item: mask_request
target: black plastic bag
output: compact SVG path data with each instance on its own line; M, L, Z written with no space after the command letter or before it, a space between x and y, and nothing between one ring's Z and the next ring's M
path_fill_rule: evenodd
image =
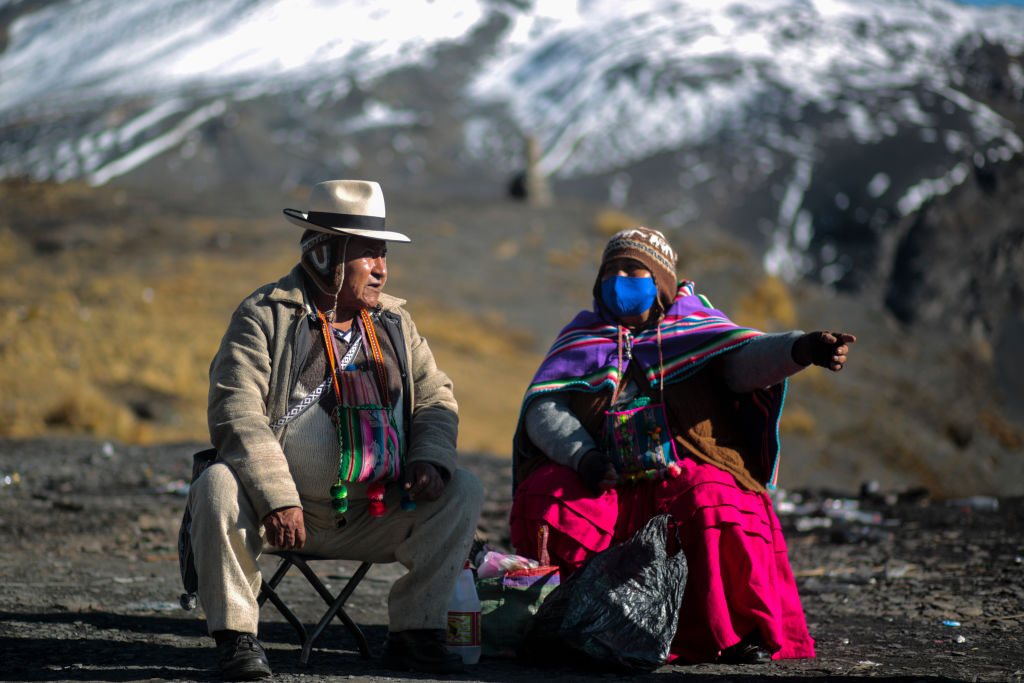
M183 609L188 610L195 609L198 603L198 578L195 566L190 534L192 518L189 505L187 501L179 529L178 544L178 551L179 565L184 591L179 597L179 601ZM193 454L193 465L191 482L194 483L201 473L216 460L216 450L211 448Z
M674 556L668 554L668 533L675 530L674 520L668 515L659 515L648 521L631 539L602 551L588 560L547 597L529 623L517 654L522 661L545 666L572 666L618 670L624 673L651 672L667 662L675 633L687 575L687 565L676 534Z

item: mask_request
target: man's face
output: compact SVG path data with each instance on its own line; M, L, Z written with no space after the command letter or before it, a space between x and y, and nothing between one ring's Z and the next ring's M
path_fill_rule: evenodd
M359 237L350 237L345 255L344 280L338 299L338 307L345 310L355 310L375 307L378 303L380 295L387 278L386 254L387 246L385 241Z

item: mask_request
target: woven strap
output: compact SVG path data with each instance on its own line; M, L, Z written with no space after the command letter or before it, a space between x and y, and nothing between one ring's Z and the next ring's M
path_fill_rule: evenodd
M361 309L360 314L363 330L377 374L382 398L382 405L390 407L390 400L386 375L380 345L371 319L366 309ZM331 374L338 402L342 403L341 391L337 379L337 368L335 362L333 343L327 321L323 314L318 311L328 356L331 367ZM353 349L357 348L358 335L342 362L351 360L350 354L354 355Z
M382 353L373 323L366 309L361 309L360 314L368 343L371 351L379 382L382 398L382 405L387 406L391 406L386 373L384 367Z
M317 387L313 391L291 406L285 414L269 425L274 430L282 428L301 415L310 407L316 403L331 384L331 379L327 378Z

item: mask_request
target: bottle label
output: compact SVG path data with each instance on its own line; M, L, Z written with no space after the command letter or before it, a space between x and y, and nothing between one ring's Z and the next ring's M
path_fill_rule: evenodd
M446 644L452 646L480 646L479 612L450 612L448 614Z

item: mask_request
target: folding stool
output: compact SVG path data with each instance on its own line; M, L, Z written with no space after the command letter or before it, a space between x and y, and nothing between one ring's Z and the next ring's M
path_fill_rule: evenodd
M280 557L281 561L269 580L264 577L257 603L262 606L268 599L295 629L301 641L300 664L307 665L315 642L335 616L342 621L354 638L362 658L367 660L372 656L365 636L360 628L345 611L344 605L373 564L367 561L362 562L345 585L337 595L333 595L309 566L307 562L329 559L295 552L278 550L265 553ZM328 607L313 631L309 632L293 611L281 598L276 591L277 586L292 566L296 566L320 596Z

